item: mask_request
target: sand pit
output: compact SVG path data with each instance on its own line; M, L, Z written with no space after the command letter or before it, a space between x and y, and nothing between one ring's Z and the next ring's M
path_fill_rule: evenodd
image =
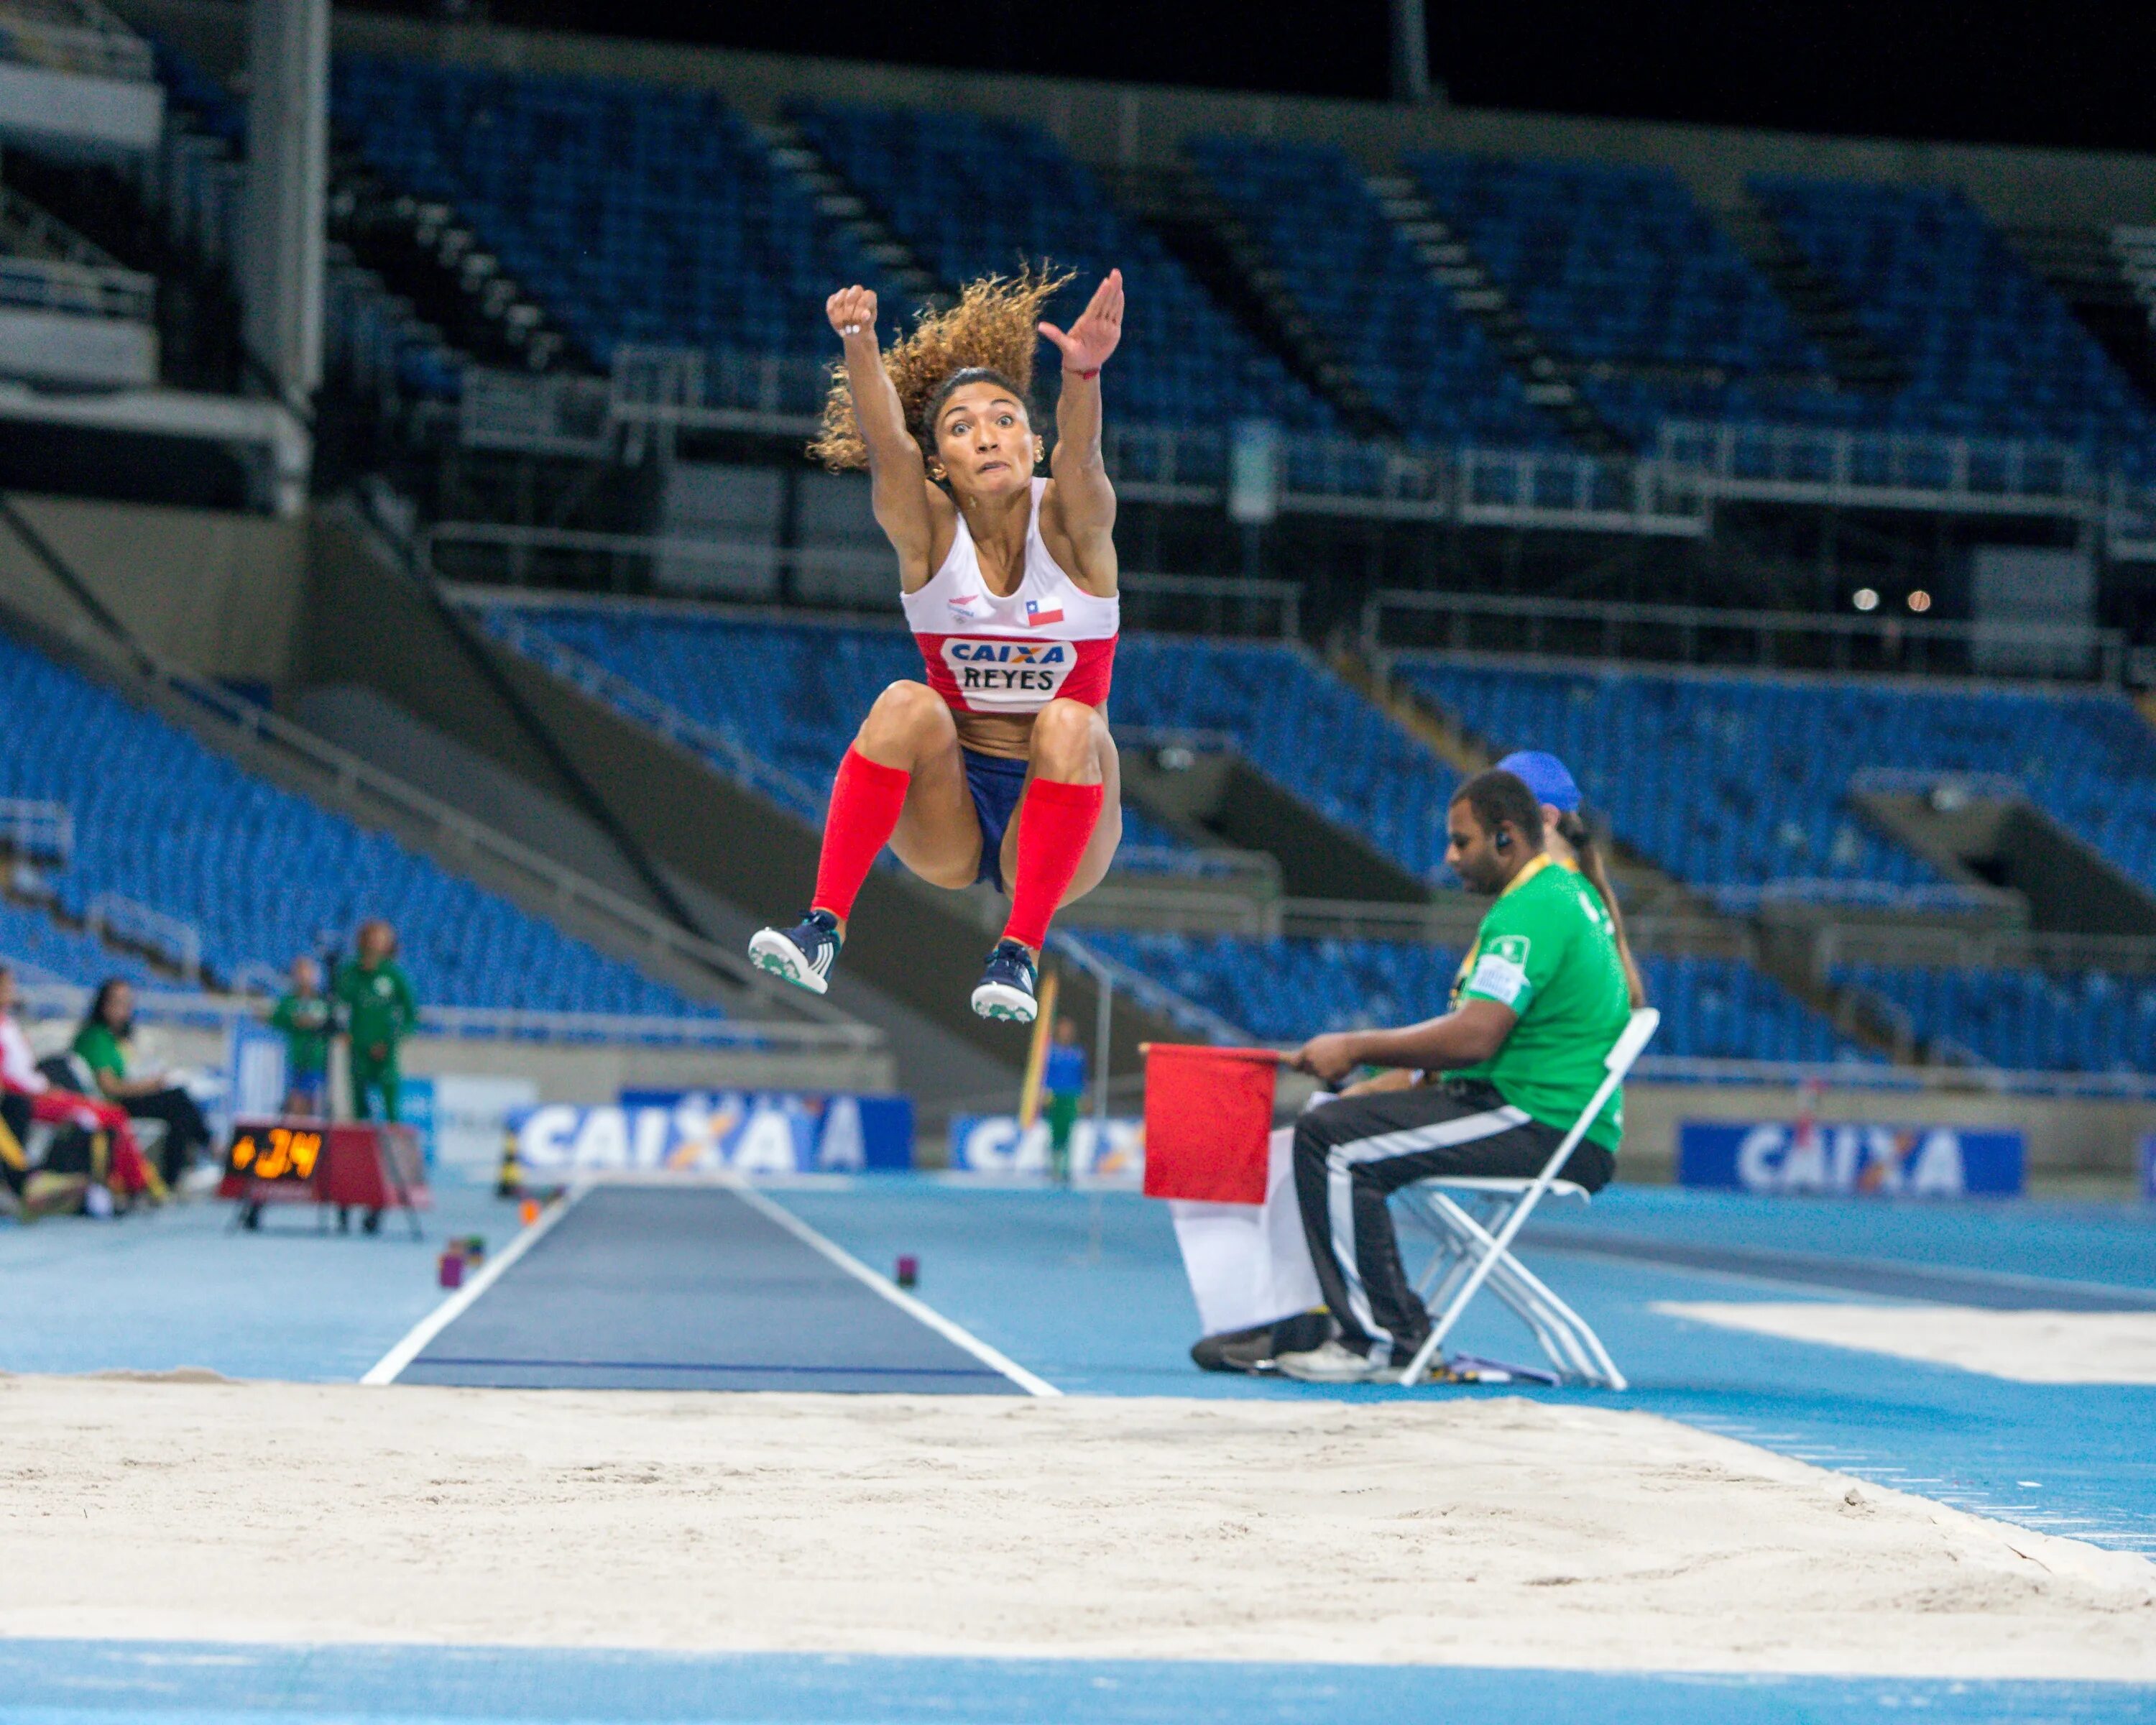
M567 1393L0 1378L0 1562L13 1578L0 1630L16 1635L459 1643L1474 1663L1767 1671L2156 1678L2156 1568L2142 1558L2001 1526L1634 1412L1464 1397L1382 1404Z
M1654 1309L1667 1314L1784 1338L1883 1353L2028 1383L2156 1384L2156 1312L2099 1312L2006 1311L1938 1305L1858 1305L1824 1302L1661 1302Z

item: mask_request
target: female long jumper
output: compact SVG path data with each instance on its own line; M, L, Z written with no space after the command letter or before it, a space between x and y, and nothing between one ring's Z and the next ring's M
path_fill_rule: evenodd
M834 470L865 465L871 474L874 513L898 555L903 608L924 659L925 680L893 682L875 701L836 772L811 909L792 930L762 929L749 947L760 967L823 993L861 883L886 843L917 877L953 891L987 880L1011 898L1009 920L971 998L981 1016L1029 1024L1034 1017L1038 957L1054 912L1100 883L1122 837L1118 763L1105 716L1119 625L1114 493L1102 465L1101 369L1119 342L1124 300L1121 272L1111 271L1068 333L1037 318L1060 280L1031 275L971 284L958 304L880 352L875 295L857 285L830 296L826 312L844 348L814 453ZM1044 454L1027 403L1038 337L1060 350L1062 376L1050 478L1034 477Z

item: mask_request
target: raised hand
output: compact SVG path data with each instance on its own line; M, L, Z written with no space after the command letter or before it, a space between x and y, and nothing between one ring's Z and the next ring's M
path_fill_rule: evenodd
M874 334L878 307L876 293L857 285L843 289L829 296L826 304L827 316L835 331L844 337L861 333Z
M1059 348L1065 371L1088 372L1098 370L1112 353L1120 341L1124 302L1122 278L1119 269L1111 270L1098 286L1087 307L1067 333L1045 321L1038 326L1040 334Z

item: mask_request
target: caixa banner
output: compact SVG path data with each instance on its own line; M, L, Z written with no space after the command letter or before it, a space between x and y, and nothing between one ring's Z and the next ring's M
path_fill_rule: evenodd
M1050 1129L1046 1120L1038 1120L1031 1128L1022 1128L1016 1116L954 1116L950 1125L950 1165L954 1170L1002 1173L1045 1173L1050 1169ZM1087 1116L1074 1122L1070 1145L1070 1172L1075 1177L1141 1183L1143 1177L1143 1123L1138 1119L1111 1118L1102 1134L1095 1118Z
M898 1096L702 1091L685 1092L624 1091L618 1106L545 1105L511 1115L519 1162L527 1178L609 1173L788 1173L909 1168L912 1164L913 1126L911 1099Z
M1679 1128L1678 1176L1681 1184L1774 1194L1834 1194L1943 1197L2020 1194L2025 1181L2025 1142L2020 1130L1808 1122L1733 1123L1686 1122Z

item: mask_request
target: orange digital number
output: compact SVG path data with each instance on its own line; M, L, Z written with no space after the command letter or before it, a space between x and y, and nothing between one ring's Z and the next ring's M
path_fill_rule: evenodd
M236 1171L244 1171L255 1159L257 1146L252 1134L243 1134L235 1138L231 1151L232 1165Z
M259 1158L254 1171L256 1178L265 1180L275 1180L283 1177L291 1166L290 1143L293 1134L288 1128L275 1127L269 1132L270 1147L268 1153Z
M323 1142L321 1133L312 1132L294 1132L290 1137L291 1165L300 1179L311 1178L318 1161Z

